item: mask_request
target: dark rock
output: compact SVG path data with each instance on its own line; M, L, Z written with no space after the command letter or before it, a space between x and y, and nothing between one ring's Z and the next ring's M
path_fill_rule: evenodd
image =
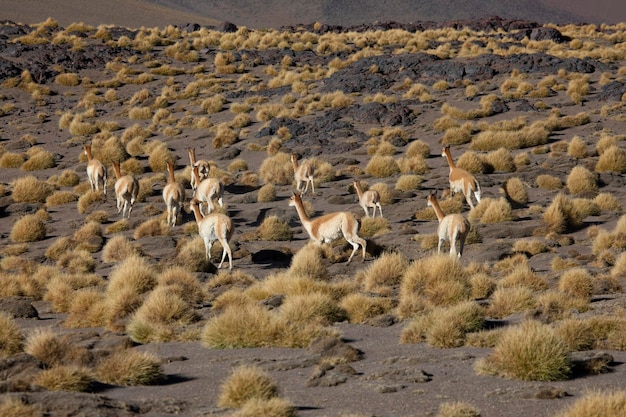
M27 297L15 296L0 299L0 311L3 311L9 314L14 318L38 318L38 312L32 304L33 299Z

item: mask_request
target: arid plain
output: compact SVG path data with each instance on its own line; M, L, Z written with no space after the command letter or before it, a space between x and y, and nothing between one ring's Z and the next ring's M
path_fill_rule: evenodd
M494 18L460 24L371 24L348 30L319 23L278 30L253 30L224 24L133 29L81 24L62 26L55 21L2 24L0 115L1 212L0 306L4 311L0 342L0 415L297 416L583 416L589 406L611 416L623 411L626 350L626 256L624 110L626 87L626 26L546 25ZM167 181L166 160L176 161L176 181L185 188L187 203L192 196L188 150L211 162L211 176L223 181L225 206L216 210L232 219L233 270L215 270L222 248L215 243L209 264L188 203L173 227L166 227L162 191ZM302 197L312 218L344 210L359 219L368 250L364 263L359 250L347 265L351 247L342 239L320 250L312 246L290 199L295 189L290 154L313 163L316 189ZM461 260L436 255L438 219L425 200L434 191L445 213L460 213L472 222ZM263 371L277 390L258 401L227 401L228 383L242 367ZM482 190L481 203L471 210L460 194L449 196L448 165L440 152L449 144L456 164L474 175ZM112 162L139 178L140 194L129 220L117 213ZM108 169L107 197L90 190L83 148L87 143ZM351 183L356 179L381 194L383 218L367 219ZM530 356L514 350L530 340ZM141 358L139 369L120 358Z

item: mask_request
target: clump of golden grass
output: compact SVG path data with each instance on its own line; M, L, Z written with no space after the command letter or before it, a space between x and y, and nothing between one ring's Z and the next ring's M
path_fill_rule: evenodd
M478 221L483 224L490 224L499 223L512 220L513 218L512 208L508 201L504 198L494 199L487 197L481 199L480 203L469 213L468 218L471 221Z
M393 307L393 300L390 298L370 295L356 292L347 295L341 299L339 306L344 310L345 310L350 323L363 323L372 318L384 314L389 313Z
M200 236L196 235L193 239L184 241L179 243L179 248L178 253L174 261L174 265L179 265L185 267L187 270L201 272L207 271L210 265L210 261L206 259L204 242ZM211 256L216 256L215 254L217 250L222 251L221 245L216 243L213 246L211 250Z
M158 286L165 286L174 288L181 295L183 299L191 303L197 303L203 300L205 296L203 288L201 284L193 273L182 267L178 266L174 266L168 268L160 273L157 280L158 282Z
M274 215L265 218L257 229L257 234L259 239L267 241L283 241L290 240L293 234L287 222Z
M607 193L598 193L594 199L594 202L599 206L601 210L604 210L620 212L622 211L623 207L621 203L613 194Z
M141 255L139 250L127 237L120 235L116 235L107 241L103 248L102 257L103 262L108 263L120 262L133 255Z
M513 177L506 180L502 186L504 192L508 199L515 203L520 204L524 204L528 203L528 194L527 189L525 185L519 177Z
M3 311L0 311L0 358L5 358L21 351L24 341L24 337L19 327L11 315Z
M94 206L97 207L98 203L104 202L105 198L101 192L88 190L85 194L80 196L77 202L77 208L79 213L82 214L88 213Z
M626 407L626 393L623 391L607 391L591 390L575 401L559 413L554 417L583 417L590 416L607 417L621 415Z
M480 359L475 363L475 369L479 374L496 375L511 379L517 379L529 381L555 381L567 379L571 371L571 363L567 346L562 338L558 336L552 328L537 321L529 320L519 325L504 330L497 342L492 352L488 357Z
M152 289L156 284L156 280L157 276L155 268L150 264L146 258L136 255L131 255L115 266L109 276L107 289L107 293L111 294L128 288L138 295L144 293Z
M235 143L239 138L238 132L234 130L231 126L226 123L224 123L217 126L216 132L212 142L213 148L217 149L231 145Z
M388 220L382 217L363 217L360 221L359 235L364 238L367 238L377 236L391 232L392 229Z
M596 164L595 169L596 172L609 172L626 173L626 152L617 145L613 145L604 151L600 156Z
M52 367L60 365L79 365L87 360L88 353L86 348L77 346L71 342L67 336L59 335L49 328L39 328L34 330L28 335L24 344L24 351L36 358L48 367Z
M137 240L144 237L153 236L167 236L170 231L166 223L162 217L164 216L160 216L145 221L138 225L135 230L133 234L133 238Z
M458 261L448 255L432 255L425 258L411 262L405 271L401 279L399 302L399 309L402 309L404 303L411 303L413 295L417 294L431 306L443 306L452 305L468 299L471 291L468 274L464 271Z
M543 220L549 231L560 233L577 229L582 224L583 218L582 214L576 209L571 199L560 192L554 199L543 215Z
M36 215L30 214L22 217L15 222L11 230L10 239L15 243L20 243L40 241L45 239L46 235L46 228L45 223Z
M374 155L370 160L367 165L365 169L366 173L373 176L378 178L382 178L389 177L396 174L400 172L400 169L396 161L390 156L384 156Z
M496 281L486 273L476 273L471 275L469 279L471 287L471 299L483 299L488 297L492 294L496 287Z
M162 380L164 376L160 360L154 355L150 353L138 351L134 349L128 349L116 352L104 359L98 366L96 370L97 379L102 382L115 385L125 386L148 385L156 384Z
M472 152L466 152L458 158L456 164L457 166L471 173L481 173L486 172L486 166L482 159L476 153Z
M65 253L72 250L76 247L76 242L74 242L72 238L68 236L61 236L54 241L46 250L45 255L48 259L53 260L57 260Z
M114 234L129 230L130 228L130 224L128 220L129 219L124 218L117 221L107 226L106 225L105 232L107 234Z
M542 253L548 252L548 248L546 244L542 241L537 239L521 239L514 242L512 247L512 251L518 253L523 253L532 256Z
M26 404L21 398L6 396L0 403L0 415L4 416L19 417L43 417L44 415L41 409L41 404Z
M276 188L273 183L267 183L261 187L258 191L257 196L257 202L270 202L276 200Z
M54 192L54 186L36 178L35 176L29 175L28 176L19 178L12 182L12 197L14 202L19 203L23 202L26 203L41 203L45 202L46 198Z
M544 174L540 174L535 178L536 185L540 188L550 190L557 190L563 188L563 182L557 177L550 175Z
M107 307L108 309L107 300L104 291L99 287L88 287L82 288L72 293L72 298L68 310L68 316L64 323L64 327L73 328L98 327L106 325Z
M316 323L291 323L288 319L274 314L258 304L246 304L242 306L227 306L221 314L208 320L202 330L201 340L207 347L216 348L272 347L303 347L309 344L311 340L318 337L329 336L336 334L332 329L323 327Z
M499 280L498 285L499 288L512 287L521 287L528 288L534 291L540 291L548 288L547 282L539 275L530 268L528 264L517 264L512 269L512 270Z
M73 236L73 240L78 244L76 249L83 249L93 253L99 251L103 244L103 239L101 225L95 221L90 221L77 230L76 230Z
M197 318L192 307L188 302L184 300L180 292L176 286L157 286L146 298L143 304L136 311L131 318L126 328L129 335L134 341L141 343L170 341L174 339L177 327L183 326L189 324Z
M312 292L305 294L296 294L286 297L280 308L280 318L286 321L289 321L291 325L298 323L303 326L312 324L328 326L335 322L340 322L346 320L346 312L338 306L337 301L328 294L321 292Z
M511 172L516 171L516 166L512 155L509 150L502 148L490 152L484 157L487 163L491 166L494 171Z
M22 153L8 152L4 152L0 157L0 168L17 168L21 166L26 160L26 155Z
M407 148L406 152L406 156L410 158L417 156L421 156L424 158L428 158L430 155L430 148L427 143L419 139L417 139L412 141Z
M318 280L326 280L330 278L327 268L323 262L323 258L328 257L327 250L322 246L318 245L313 242L309 242L295 253L291 260L289 271L289 275L296 277L305 277Z
M465 144L471 142L472 138L472 125L467 123L461 126L454 126L450 127L446 130L442 139L442 145L460 145Z
M385 252L372 263L368 266L361 276L357 277L357 281L362 283L364 289L369 292L379 293L389 291L390 287L395 286L400 283L401 279L409 264L408 260L402 253L396 252Z
M583 140L578 136L574 136L568 145L567 150L567 154L572 157L578 159L582 159L586 158L589 154L588 150Z
M297 415L296 407L287 399L275 397L269 399L253 398L244 403L241 408L235 411L231 415L231 417L254 417L258 416L279 417L296 417Z
M380 197L380 201L381 205L388 205L393 203L393 195L391 189L386 183L381 182L377 183L368 188L378 192Z
M514 313L521 312L531 309L535 306L535 301L532 290L526 287L500 287L495 290L491 296L491 302L486 312L487 316L498 319L506 317Z
M75 202L80 198L74 193L70 191L57 191L52 194L46 198L46 202L45 203L47 207L53 207Z
M55 311L60 312L67 312L72 301L72 294L77 290L82 288L93 287L95 288L104 286L105 282L103 278L97 275L88 273L73 273L67 274L55 273L50 279L46 287L46 292L43 298L46 301L50 301Z
M262 163L259 169L259 174L260 176L266 184L270 183L278 185L289 185L293 180L293 166L289 154L282 152L278 152L276 155L266 158Z
M395 186L395 190L406 191L414 191L419 189L423 180L424 180L422 176L413 174L408 174L404 175L401 175L398 179Z
M61 365L46 369L36 375L33 382L36 385L52 391L63 391L84 392L88 390L94 381L93 375L90 369L85 367L71 365L67 366Z
M440 404L436 417L480 417L481 415L480 411L475 407L470 404L463 402L456 401L458 402L445 402Z
M279 394L277 385L267 372L256 366L246 365L235 368L221 386L218 402L219 407L240 408L248 401L254 398L267 400L278 396Z
M156 143L153 148L149 151L148 162L149 166L153 172L163 172L167 170L167 160L176 161L176 157L170 149L163 143Z
M590 309L588 299L575 296L555 290L549 290L538 294L536 298L536 308L534 312L537 317L541 317L542 322L554 322L571 316L574 311L584 312Z
M591 171L580 165L576 165L578 166L573 167L568 176L566 180L566 184L571 194L578 194L587 191L595 191L598 189L596 176Z
M444 348L460 347L464 344L466 334L480 330L484 322L484 313L481 307L476 303L472 301L466 301L452 306L436 308L426 316L418 317L412 320L407 327L403 328L400 338L401 343L418 343L424 341L435 347Z
M89 251L84 249L76 248L69 252L67 252L61 255L57 261L57 267L64 269L69 273L82 273L93 272L95 269L95 261Z
M30 156L26 162L21 165L21 171L35 171L42 170L54 167L56 165L55 158L54 154L38 147L30 148L28 153Z
M626 350L626 344L624 337L624 332L626 329L626 318L604 315L581 318L567 318L558 322L555 327L555 332L564 339L570 349L576 351L603 349L607 349Z
M558 289L563 292L573 296L585 299L589 299L593 290L593 278L589 272L583 268L575 268L565 271L560 277L558 283Z

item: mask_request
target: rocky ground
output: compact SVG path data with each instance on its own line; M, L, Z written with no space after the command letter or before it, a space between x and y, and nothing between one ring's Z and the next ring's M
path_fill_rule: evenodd
M265 123L251 114L251 125L239 130L235 144L217 149L211 144L216 131L183 122L157 126L149 140L162 140L177 158L180 173L187 163L187 149L194 146L199 158L211 159L224 172L235 158L245 160L249 171L257 174L268 155L265 148L284 126L292 133L279 150L329 163L336 174L330 181L318 183L315 194L307 196L317 215L342 210L364 216L350 185L355 175L371 185L382 182L392 190L390 203L382 207L392 230L368 239L368 258L363 264L358 256L351 265L324 259L332 280L348 279L368 268L383 251L398 251L411 261L431 255L435 249L421 246L420 239L436 232L437 220L416 217L416 213L426 208L426 197L432 190L441 194L448 185L448 167L441 153L443 132L434 127L445 103L467 111L479 107L481 96L496 94L489 116L472 123L505 121L524 116L530 123L558 112L563 117L586 113L588 121L553 130L546 145L511 150L512 156L526 153L529 161L510 171L477 172L484 198L500 199L506 179L517 176L527 185L528 203L513 206L513 220L491 224L472 222L480 240L468 243L461 262L465 267L481 265L488 271L502 260L515 255L514 242L531 237L543 241L550 250L526 257L533 270L554 287L561 272L553 267L555 257L587 269L597 276L609 274L613 265L600 263L591 247L598 228L612 231L623 210L604 210L585 217L581 227L558 235L546 233L542 213L560 191L537 187L536 178L543 174L560 178L564 184L572 168L580 164L593 171L599 157L595 150L601 135L613 135L623 148L621 101L626 89L622 60L586 55L559 58L544 48L504 56L488 53L443 59L431 52L462 48L463 39L432 38L424 53L397 53L401 45L392 42L325 77L306 81L308 94L342 92L355 99L348 107L316 109L300 117L276 117ZM97 386L88 394L12 388L42 365L25 353L0 360L3 398L16 397L41 405L46 415L229 415L231 411L217 406L218 389L232 367L246 363L262 366L277 380L282 396L294 403L298 416L433 416L442 403L460 401L474 405L483 416L552 416L591 390L623 389L626 353L611 350L610 372L548 383L519 381L475 374L474 361L490 354L491 348L462 347L442 350L421 344L399 344L400 333L407 324L390 313L361 324L342 322L331 325L342 334L342 343L360 351L361 359L344 367L323 370L318 365L330 347L313 344L306 348L207 349L198 341L154 343L134 346L162 357L166 380L160 385L131 387ZM45 180L71 168L87 183L81 145L90 141L93 135L74 135L59 125L63 113L85 111L84 97L115 76L119 67L128 66L133 77L148 70L150 61L188 70L180 74L158 76L144 85L129 83L111 84L119 99L95 105L98 122L116 122L124 130L137 123L148 126L152 120L129 120L130 98L142 88L157 97L168 84L183 88L196 79L193 69L201 65L205 74L214 74L218 47L201 48L198 62L179 62L166 53L166 45L154 45L149 52L103 42L93 36L95 29L73 33L85 41L77 50L65 42L24 44L13 40L32 31L33 27L5 22L0 28L0 93L2 107L0 141L3 152L24 153L36 145L55 155L54 167L30 172L15 168L2 168L3 197L0 202L0 229L3 260L14 246L10 238L12 226L22 215L36 212L42 204L14 202L10 191L13 180L30 174ZM277 185L275 202L257 202L259 186L243 185L243 171L230 174L225 193L228 212L234 223L234 267L260 280L289 266L290 259L308 240L294 209L287 204L294 185ZM272 47L231 51L252 81L238 83L241 73L214 75L227 104L223 111L207 115L200 107L198 98L179 96L168 105L172 120L207 117L212 127L233 118L227 107L258 95L279 105L294 85L269 86L272 72L287 55L296 67L328 67L334 59L347 60L353 51L335 51L328 53ZM382 179L366 174L373 129L400 127L409 138L392 140L398 159L413 141L421 140L431 148L421 186L413 191L394 191L400 173ZM47 325L94 351L132 343L125 333L102 328L70 329L63 325L67 315L56 312L48 301L5 297L0 305L13 313L25 331ZM565 46L572 40L559 30L524 21L493 19L463 23L485 37L471 41L478 47L522 47L530 41ZM523 80L535 85L546 76L555 75L566 86L568 79L558 74L581 74L589 77L590 90L578 104L561 88L544 97L506 97L499 87L516 71L524 75ZM80 214L76 202L46 208L49 215L46 238L30 244L21 257L43 264L56 264L44 255L53 242L80 229L89 213ZM189 237L184 225L194 219L188 212L169 233L135 240L142 252L161 268L175 262L178 242ZM137 204L125 235L132 239L134 230L165 207L160 194L165 181L157 181L145 200ZM621 290L595 288L589 313L623 316L626 300ZM291 241L262 241L248 238L270 214L287 221L294 233ZM600 192L612 194L622 205L626 203L622 173L597 172L598 190L577 197L592 198ZM362 33L403 29L411 31L463 26L459 22L410 24L382 23L349 28ZM403 98L405 79L425 85L433 99ZM579 160L568 155L566 144L578 135L589 149L589 157ZM54 82L60 72L74 72L93 83L67 87ZM309 25L283 29L287 31L310 31L319 35L344 33L347 28ZM105 210L109 215L103 227L119 220L112 195L88 211ZM28 70L34 82L52 91L35 93L15 83ZM107 278L113 265L102 262L102 251L96 250L94 273ZM137 37L138 31L115 27L107 29L112 40ZM492 322L509 326L541 312L528 311ZM214 268L196 273L203 284L216 277ZM469 142L452 147L456 159L471 149ZM212 316L210 301L196 307L202 317ZM235 25L221 24L210 29L224 33L236 32ZM148 155L139 155L146 176L163 173L150 172ZM465 85L476 85L481 93L467 98ZM51 27L39 34L45 39L64 29ZM604 36L593 39L599 47L612 47ZM201 27L183 26L183 36L190 36ZM386 94L388 101L365 100L377 94ZM444 79L450 88L441 91L433 86ZM201 99L215 93L208 89L200 92ZM601 82L602 74L610 74L611 82ZM5 267L2 278L16 271ZM626 278L618 275L617 282L623 287ZM103 243L114 236L104 233Z

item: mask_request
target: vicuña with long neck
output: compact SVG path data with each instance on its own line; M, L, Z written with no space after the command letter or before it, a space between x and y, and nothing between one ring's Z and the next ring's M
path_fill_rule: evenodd
M310 183L313 194L315 192L314 177L314 169L309 161L303 161L300 163L298 163L297 155L293 154L291 156L291 161L293 165L297 191L300 192L302 184L303 182L305 186L303 192L301 193L306 194Z
M369 208L373 208L372 217L376 217L376 209L378 209L382 218L382 209L380 201L380 195L378 191L374 190L367 190L363 191L362 186L358 179L353 181L353 184L358 196L360 206L363 208L367 217L370 217Z
M205 179L209 176L210 168L210 163L206 160L196 160L195 147L188 150L191 168L193 169L194 165L198 167L199 176L201 181ZM197 189L198 182L193 174L190 182L193 190Z
M194 196L198 200L207 204L207 214L212 213L215 207L213 201L215 198L220 206L220 207L224 207L223 197L224 191L224 185L219 179L210 177L200 181L199 167L194 165L192 172L192 177L195 177L197 185ZM201 214L204 215L203 206L201 203L200 208Z
M122 176L119 162L113 162L114 171L116 176L116 181L114 187L116 196L118 213L122 212L122 216L129 218L134 204L138 196L139 190L139 182L134 176L129 174L124 176Z
M93 157L91 147L91 145L83 145L84 152L88 160L86 169L88 178L90 182L92 192L93 191L99 191L101 186L103 191L104 196L106 197L107 170L103 163L99 160Z
M470 223L465 217L460 214L456 213L445 215L442 211L436 198L436 193L431 193L427 198L427 205L433 208L439 221L438 232L438 255L441 251L442 242L446 241L450 241L450 256L461 258L466 238L470 230ZM459 251L456 250L456 242L459 241Z
M452 158L449 145L443 148L442 152L442 156L446 158L448 164L450 169L449 178L450 189L451 193L462 191L468 204L473 210L474 206L471 197L473 193L478 205L479 201L480 203L481 193L480 185L472 174L465 170L456 166Z
M198 231L204 242L205 246L206 259L210 261L210 252L213 242L219 241L223 248L221 259L217 269L222 267L226 255L228 255L229 266L229 270L232 269L232 255L229 243L233 233L233 226L230 218L222 213L213 213L203 216L200 210L200 201L194 197L189 204L194 214L198 227Z
M353 215L348 212L336 212L323 215L314 219L309 219L304 208L300 193L294 193L290 199L289 205L295 207L304 228L312 240L318 244L331 242L343 236L352 246L353 250L346 263L350 263L356 251L361 245L363 260L365 260L366 250L366 241L358 236L358 232L359 224Z
M185 192L182 186L176 181L174 173L174 161L167 161L168 177L168 181L163 190L163 198L166 205L167 215L167 222L168 226L175 226L178 215L185 200Z

